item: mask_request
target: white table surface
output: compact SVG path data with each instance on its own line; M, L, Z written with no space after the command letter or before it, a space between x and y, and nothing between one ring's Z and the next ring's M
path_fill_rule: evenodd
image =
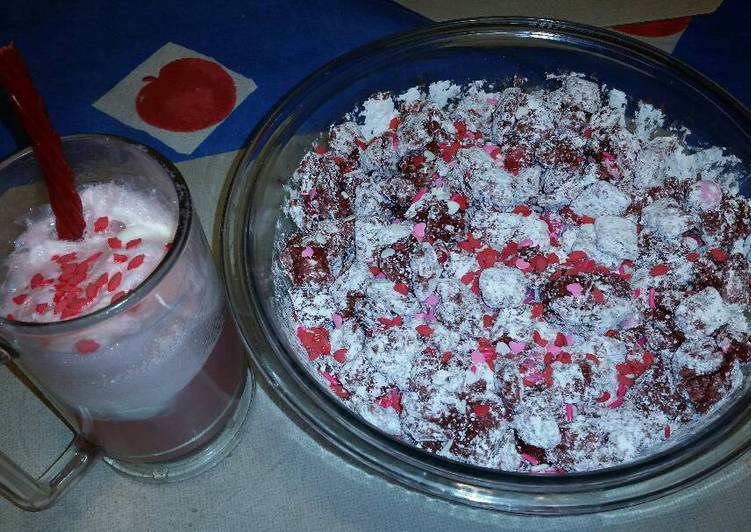
M323 448L287 417L260 385L257 391L243 439L234 452L214 469L197 478L178 484L153 486L126 479L101 462L53 508L39 513L25 513L0 498L0 531L172 531L223 531L246 530L271 531L369 531L554 530L559 531L610 530L741 531L751 529L751 453L746 455L708 479L680 493L630 509L580 516L559 518L518 516L466 508L426 497L363 472ZM0 403L4 419L0 424L0 449L38 474L64 449L71 437L69 430L4 368L0 372ZM224 185L217 175L226 175L236 152L179 164L189 183L197 209L208 233L216 243L213 215Z

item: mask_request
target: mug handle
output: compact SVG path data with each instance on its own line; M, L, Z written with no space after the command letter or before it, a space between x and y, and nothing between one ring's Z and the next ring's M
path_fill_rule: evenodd
M37 480L21 468L4 454L0 451L0 494L22 509L29 511L37 511L45 509L53 505L66 490L74 485L88 470L95 462L100 452L97 447L77 434L70 444L62 454ZM4 365L16 354L7 346L0 342L0 364Z

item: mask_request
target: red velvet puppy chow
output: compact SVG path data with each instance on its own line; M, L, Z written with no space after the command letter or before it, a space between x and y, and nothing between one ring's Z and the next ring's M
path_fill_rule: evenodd
M593 470L639 459L693 433L731 399L744 382L742 367L749 362L749 326L745 317L751 303L751 204L738 193L743 170L739 160L718 147L687 147L678 124L670 124L659 109L576 74L549 76L548 88L531 87L519 78L505 88L480 81L460 86L446 80L396 93L377 93L333 126L304 156L287 187L286 223L277 240L279 279L277 295L303 363L345 406L388 434L416 447L467 463L510 471L557 473Z

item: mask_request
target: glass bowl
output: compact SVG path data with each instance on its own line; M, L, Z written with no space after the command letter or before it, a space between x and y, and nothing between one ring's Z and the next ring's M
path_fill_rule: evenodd
M635 462L591 472L562 475L541 475L505 472L467 465L436 456L391 438L358 417L306 372L278 317L272 264L276 259L273 243L284 197L283 187L314 138L377 90L403 91L413 86L446 79L459 83L480 79L503 83L517 74L542 85L548 72L577 72L629 94L631 105L642 99L665 111L669 121L689 128L688 144L723 146L746 162L751 161L751 113L730 94L685 64L649 46L611 32L576 24L540 19L492 18L443 23L378 41L346 55L317 70L282 99L257 128L233 180L222 224L222 254L232 307L252 357L274 394L296 414L297 422L316 433L344 458L391 480L438 497L479 507L523 513L556 514L591 512L631 505L675 492L716 471L744 452L751 443L751 403L747 387L702 430L661 452Z

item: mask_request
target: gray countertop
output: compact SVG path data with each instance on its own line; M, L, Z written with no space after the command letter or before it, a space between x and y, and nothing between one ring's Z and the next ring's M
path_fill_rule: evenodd
M751 506L746 502L751 491L751 454L747 453L719 473L680 493L629 509L575 517L529 517L475 510L428 498L361 471L325 449L288 418L262 386L258 387L243 439L235 451L216 468L195 479L172 485L146 485L124 478L101 462L53 508L39 513L26 513L0 499L0 530L111 531L211 531L252 530L273 531L296 530L316 531L425 530L430 532L486 529L519 530L682 530L722 531L747 530L751 524ZM0 430L0 449L37 474L64 449L71 437L69 430L5 369L0 372L0 397L4 418ZM197 209L208 234L216 236L213 210L224 188L217 174L225 176L236 156L235 152L180 164L193 193Z

